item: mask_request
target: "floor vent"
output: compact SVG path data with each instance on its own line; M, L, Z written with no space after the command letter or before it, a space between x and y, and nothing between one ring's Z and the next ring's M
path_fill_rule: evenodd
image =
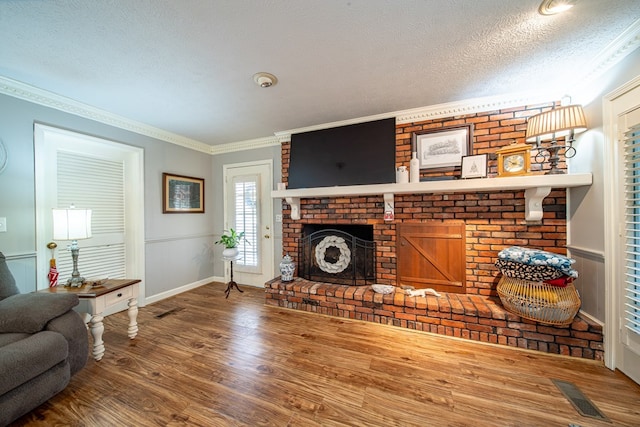
M155 316L155 317L160 319L165 317L166 316L177 313L178 312L183 310L183 308L179 307L175 308L174 308L167 311L159 314Z
M552 379L552 381L574 407L582 416L606 420L609 421L607 417L583 394L575 384L565 381L556 379Z

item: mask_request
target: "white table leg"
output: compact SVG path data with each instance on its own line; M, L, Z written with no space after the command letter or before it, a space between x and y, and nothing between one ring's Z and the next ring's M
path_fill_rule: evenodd
M128 335L130 339L135 338L138 332L137 319L138 309L137 302L137 298L131 298L128 302L128 314L129 318Z
M104 343L102 338L104 330L103 317L101 313L92 316L89 323L91 332L93 339L93 356L96 361L100 361L105 353L105 348Z

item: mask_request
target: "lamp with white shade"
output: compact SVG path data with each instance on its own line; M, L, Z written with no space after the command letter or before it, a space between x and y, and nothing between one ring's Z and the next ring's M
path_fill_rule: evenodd
M92 236L91 227L91 219L92 211L89 209L76 209L72 207L68 209L53 209L53 240L70 240L73 242L68 247L72 254L73 266L72 276L67 282L65 286L78 287L82 286L86 280L80 274L77 267L78 263L79 248L77 240L90 238Z
M586 131L587 127L585 116L582 106L578 105L569 105L549 110L533 116L528 119L525 140L530 143L535 142L533 149L538 151L535 157L536 163L543 163L548 153L549 163L551 167L547 174L564 174L563 170L556 168L560 159L558 154L560 150L564 149L565 158L572 158L577 153L573 145L575 134ZM558 138L564 138L564 144L558 144ZM543 141L550 141L546 146Z

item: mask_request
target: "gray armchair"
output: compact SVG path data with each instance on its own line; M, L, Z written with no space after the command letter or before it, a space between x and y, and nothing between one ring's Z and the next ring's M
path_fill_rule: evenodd
M85 366L89 352L87 329L80 315L72 310L78 303L78 297L73 294L53 294L41 293L19 294L15 281L7 266L4 255L0 251L0 426L4 426L21 416L34 409L65 388L73 375Z

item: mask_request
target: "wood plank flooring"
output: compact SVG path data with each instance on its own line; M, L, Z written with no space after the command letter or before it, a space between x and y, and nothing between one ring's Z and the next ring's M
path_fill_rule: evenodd
M640 426L640 387L619 372L612 372L597 362L461 340L382 325L264 306L264 289L244 287L242 295L235 291L225 300L223 283L213 283L140 309L138 319L140 332L135 340L127 339L127 314L119 313L105 318L105 356L99 363L92 359L63 392L13 424L17 426L467 426ZM552 377L573 382L612 422L580 416L551 381Z

